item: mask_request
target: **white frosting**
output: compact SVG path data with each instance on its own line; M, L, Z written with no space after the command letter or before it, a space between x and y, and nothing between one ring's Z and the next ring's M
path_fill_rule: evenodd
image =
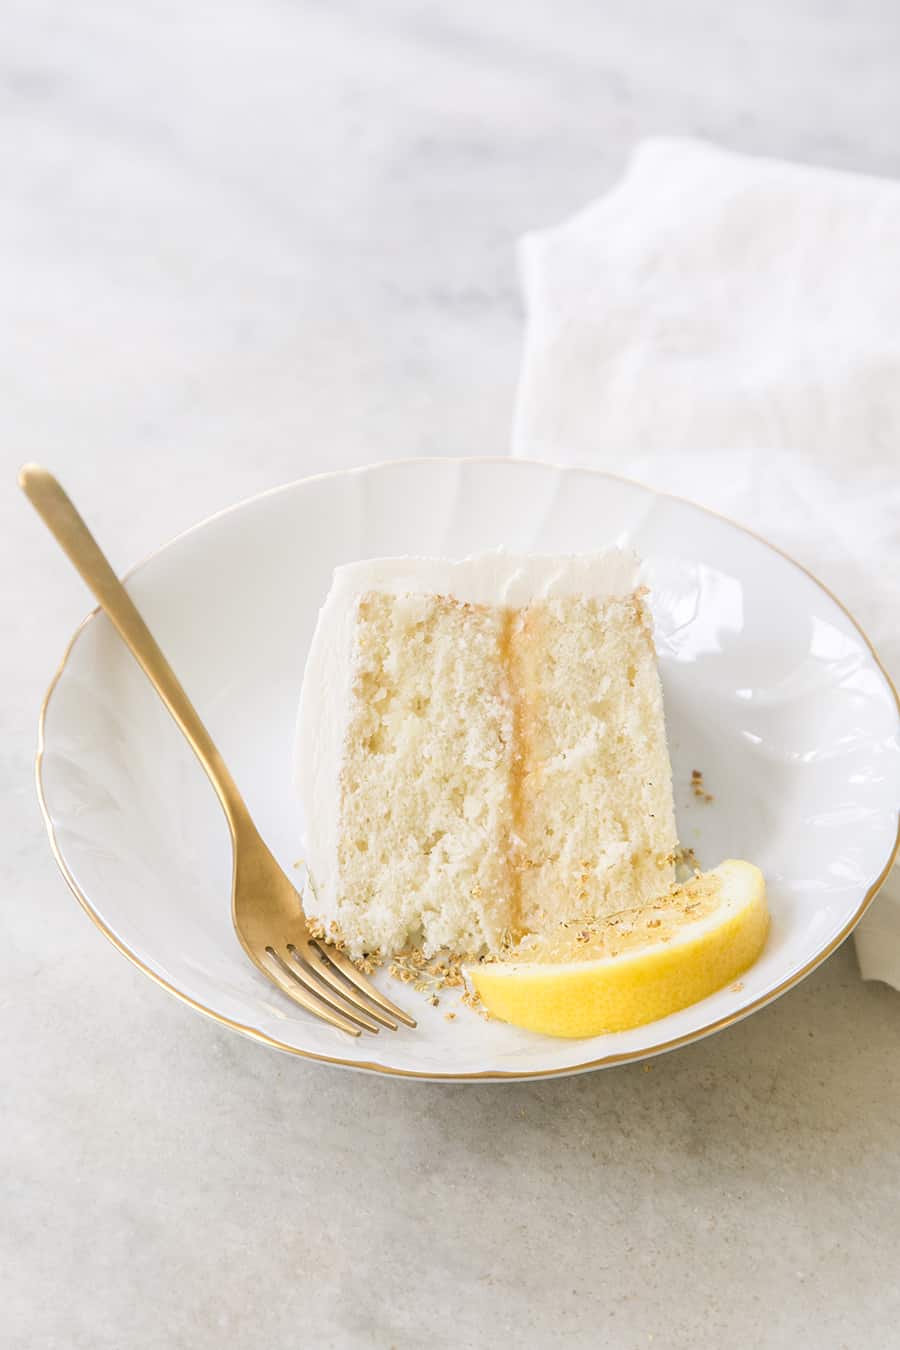
M310 900L307 909L329 922L336 917L337 856L340 818L340 772L350 705L353 639L359 597L374 590L399 595L443 594L468 603L521 607L533 600L575 595L601 599L631 593L639 583L639 559L632 553L616 549L604 553L566 557L514 556L500 550L455 561L433 558L404 557L366 560L338 567L318 618L305 669L294 750L294 780L303 808L306 824L305 859L315 891L315 901Z

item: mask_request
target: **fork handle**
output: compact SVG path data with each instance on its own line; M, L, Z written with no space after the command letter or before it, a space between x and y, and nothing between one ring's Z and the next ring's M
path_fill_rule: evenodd
M209 733L135 605L80 515L58 481L43 467L28 463L19 472L19 485L41 518L94 595L155 689L195 752L222 804L233 835L238 826L249 823L249 813L235 783Z

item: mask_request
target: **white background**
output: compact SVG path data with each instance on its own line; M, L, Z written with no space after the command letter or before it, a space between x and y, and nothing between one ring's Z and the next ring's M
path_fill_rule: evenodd
M896 1263L900 1177L900 995L859 980L849 946L782 1002L718 1037L647 1066L532 1086L439 1086L366 1078L288 1060L198 1018L133 970L86 921L55 871L40 823L30 775L38 705L70 631L88 607L84 590L13 487L18 462L39 458L59 473L121 569L210 511L306 472L412 453L499 453L507 448L522 325L513 249L520 232L559 220L609 185L641 135L682 132L805 162L900 176L900 13L892 0L723 6L715 3L278 3L274 0L43 3L9 3L0 17L0 564L0 702L2 1082L0 1148L10 1176L0 1229L2 1341L17 1350L254 1350L258 1347L707 1346L893 1346L900 1320Z

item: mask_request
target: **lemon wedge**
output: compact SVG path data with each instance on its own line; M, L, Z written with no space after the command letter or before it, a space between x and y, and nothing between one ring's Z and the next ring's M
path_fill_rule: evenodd
M518 950L528 958L467 966L466 974L488 1012L500 1020L544 1034L562 1037L585 1037L633 1028L667 1015L700 1000L737 978L756 960L765 942L769 925L765 883L761 870L747 861L731 860L673 889L650 904L582 925L570 924L554 939L527 939Z

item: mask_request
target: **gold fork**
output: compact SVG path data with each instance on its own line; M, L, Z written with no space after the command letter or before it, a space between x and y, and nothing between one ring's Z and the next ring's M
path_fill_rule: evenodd
M398 1021L415 1028L416 1021L379 992L340 951L315 939L309 931L300 896L263 841L216 746L126 590L60 484L45 468L29 464L20 470L19 485L97 599L194 750L218 796L228 821L233 847L232 916L238 938L254 965L291 999L338 1029L357 1036L364 1029L377 1034L380 1025L396 1031Z

